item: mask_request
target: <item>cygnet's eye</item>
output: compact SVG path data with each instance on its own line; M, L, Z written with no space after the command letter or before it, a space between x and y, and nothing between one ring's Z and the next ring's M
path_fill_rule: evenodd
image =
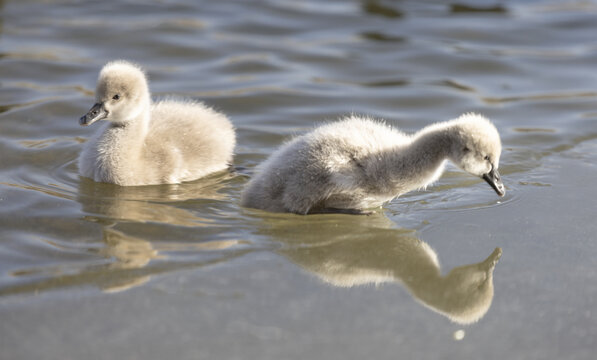
M115 94L112 98L114 100L119 100L120 99L120 95L119 94Z
M471 150L467 147L464 147L463 150L464 153L467 153Z
M490 161L490 159L489 155L486 155L484 158L484 160Z

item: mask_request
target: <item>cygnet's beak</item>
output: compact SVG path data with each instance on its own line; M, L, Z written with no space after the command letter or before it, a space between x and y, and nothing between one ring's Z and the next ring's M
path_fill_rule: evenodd
M83 126L87 126L99 120L105 119L109 113L105 109L102 103L96 103L87 113L79 119L79 124Z
M502 254L502 249L498 247L488 256L489 257L479 264L482 269L486 271L493 271Z
M500 174L499 174L498 170L492 167L492 170L488 173L483 175L482 178L494 189L497 194L501 197L505 195L505 188L501 180Z

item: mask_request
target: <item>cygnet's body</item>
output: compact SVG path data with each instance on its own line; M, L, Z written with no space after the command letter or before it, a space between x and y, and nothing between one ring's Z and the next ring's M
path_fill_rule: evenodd
M439 178L443 172L445 160L450 160L467 172L485 179L501 197L505 191L498 172L501 144L498 132L491 122L480 115L466 114L454 120L431 125L412 135L408 135L380 122L355 116L322 126L285 144L256 169L256 174L247 185L242 194L242 206L277 212L290 212L300 214L332 212L363 213L363 209L378 207L383 203L409 191L425 187Z
M106 120L85 145L79 159L80 174L99 182L113 183L124 186L179 183L196 179L227 168L231 162L235 143L235 135L233 127L226 116L197 102L166 100L152 103L145 74L140 68L126 61L114 61L105 65L99 75L96 93L96 103L87 114L80 118L80 125L89 125L98 120Z

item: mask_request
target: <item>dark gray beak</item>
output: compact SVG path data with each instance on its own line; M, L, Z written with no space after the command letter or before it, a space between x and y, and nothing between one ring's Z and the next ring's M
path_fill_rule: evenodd
M505 195L505 188L501 180L500 174L499 174L498 170L492 167L492 170L488 173L483 175L482 178L494 189L497 194L501 197Z
M104 107L102 103L96 103L88 112L88 113L83 116L79 119L79 124L83 126L87 126L99 120L105 119L108 114Z

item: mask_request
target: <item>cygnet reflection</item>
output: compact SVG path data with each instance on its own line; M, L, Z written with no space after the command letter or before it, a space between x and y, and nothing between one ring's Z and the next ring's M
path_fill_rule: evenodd
M149 223L190 227L201 227L207 224L211 224L213 220L199 216L195 210L204 203L225 200L227 195L222 192L227 182L235 177L235 173L220 173L191 182L180 184L168 184L149 186L135 186L125 187L107 183L95 182L86 178L80 178L77 200L82 206L86 220L102 224L100 237L103 244L97 251L98 255L108 258L110 262L99 267L93 265L81 269L72 279L83 279L95 283L105 292L116 292L126 290L143 284L149 280L152 274L173 271L187 267L199 267L215 261L223 261L229 257L235 257L235 253L207 254L212 251L233 248L241 240L219 240L194 242L172 240L167 230L158 233L153 232L153 239L144 239L142 228L134 225L126 232L117 230L119 223ZM170 260L166 266L159 260L167 259L170 252L191 254L193 261L186 263ZM158 266L152 260L158 260Z
M331 285L341 287L350 287L367 284L402 283L414 297L425 306L447 317L456 323L465 324L476 322L485 315L491 305L494 293L493 280L494 268L502 253L501 248L496 248L484 261L454 268L445 275L441 273L437 255L429 245L416 237L414 231L392 228L394 224L380 213L369 217L354 217L339 215L327 215L305 221L298 217L269 217L263 227L266 233L286 243L279 252L291 261Z
M170 242L156 244L138 237L131 236L106 226L103 230L104 247L98 253L114 261L101 270L106 275L98 277L98 286L105 292L120 292L143 284L150 280L152 274L167 271L177 270L188 266L188 264L173 265L172 269L167 266L159 266L155 268L147 267L153 259L165 259L168 255L161 254L170 251L201 252L227 249L237 245L240 241L228 240L183 244ZM196 265L203 265L199 261Z
M100 183L84 178L80 178L78 200L81 204L84 212L94 216L105 217L116 220L125 220L137 222L157 222L183 226L197 226L210 221L182 208L170 205L170 203L188 201L199 203L207 201L224 200L227 196L219 191L225 186L224 181L234 176L230 174L220 174L218 175L182 184L173 184L149 186L127 187L104 183Z
M153 259L158 258L158 251L156 251L150 242L136 237L128 236L121 232L106 227L103 232L104 247L100 249L99 253L104 256L114 259L103 271L113 273L118 270L135 269L139 269L144 267ZM151 277L144 273L122 272L121 276L108 276L97 285L105 292L117 292L126 290L146 283Z
M199 268L226 261L244 255L248 250L239 249L235 251L235 246L243 242L239 240L215 240L207 242L200 242L150 241L137 236L130 235L109 226L104 226L101 233L100 248L95 244L88 249L88 253L94 253L105 259L99 262L96 258L90 262L80 262L70 265L62 263L25 269L12 273L13 276L27 276L36 275L37 280L29 281L0 289L0 296L4 296L31 293L40 293L67 287L93 286L107 293L121 292L147 283L153 275L179 271L184 269ZM189 260L169 259L169 253L186 253Z

